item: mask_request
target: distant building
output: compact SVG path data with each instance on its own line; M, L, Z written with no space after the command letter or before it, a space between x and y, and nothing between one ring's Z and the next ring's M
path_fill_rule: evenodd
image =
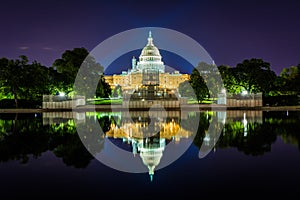
M161 56L159 50L153 43L153 39L150 30L147 45L143 49L139 58L138 62L134 56L132 59L132 64L131 69L128 69L128 71L123 71L121 74L107 75L104 77L106 82L110 85L112 89L119 84L122 88L122 90L136 90L144 84L149 84L145 83L145 77L143 82L143 73L147 72L152 79L148 79L152 81L150 84L154 84L153 80L158 84L160 88L174 89L178 89L180 83L184 82L185 80L189 80L189 74L182 74L178 71L170 72L165 72L165 66ZM158 72L158 74L154 75L154 72Z

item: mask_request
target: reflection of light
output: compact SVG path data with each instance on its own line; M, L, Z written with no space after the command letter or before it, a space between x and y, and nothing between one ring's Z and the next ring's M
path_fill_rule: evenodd
M289 114L287 109L286 115L288 116Z
M247 124L246 113L244 113L243 126L244 124L244 136L247 136Z
M59 96L65 96L65 92L59 92Z
M145 99L140 100L143 101L145 101Z
M205 145L207 146L211 145L210 144L211 139L209 134L208 135L207 133L203 139Z
M206 142L209 142L210 140L210 136L208 135L206 135L203 140Z

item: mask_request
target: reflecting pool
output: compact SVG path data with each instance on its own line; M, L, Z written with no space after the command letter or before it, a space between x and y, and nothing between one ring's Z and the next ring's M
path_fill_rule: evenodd
M92 197L101 199L105 196L131 198L141 198L145 196L158 199L163 196L169 197L186 196L212 197L216 196L229 197L267 197L281 195L288 197L299 193L298 189L300 177L300 112L294 111L258 111L229 110L222 112L209 111L197 112L167 111L162 114L140 111L134 111L129 113L117 112L86 112L78 113L66 112L26 114L0 114L0 163L1 193L3 197L55 198L62 197ZM143 173L129 173L125 171L139 172ZM175 152L179 155L174 156Z

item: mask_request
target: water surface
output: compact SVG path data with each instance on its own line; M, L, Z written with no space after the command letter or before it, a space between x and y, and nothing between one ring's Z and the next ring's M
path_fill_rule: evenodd
M73 118L72 113L12 114L0 114L0 160L1 196L5 197L36 198L80 197L85 198L93 197L99 199L106 197L137 198L147 197L158 198L165 196L172 197L185 196L212 197L216 196L241 198L246 197L271 197L281 195L285 197L299 194L300 166L300 155L299 148L300 112L295 111L283 112L241 111L229 111L225 113L226 118L222 131L216 141L211 140L208 130L211 123L221 113L211 112L193 112L182 114L174 111L156 126L150 127L151 122L145 113L133 113L131 122L121 113L80 113ZM98 153L106 150L108 140L141 161L141 165L148 167L142 161L140 153L141 147L133 149L135 141L140 141L145 147L146 143L135 134L126 134L126 127L147 127L148 132L160 130L158 135L150 135L151 141L147 147L155 148L162 147L162 140L166 146L172 142L177 144L191 142L191 146L180 158L170 165L158 170L154 169L154 173L152 182L149 173L126 173L111 168L103 164L93 157L83 144L76 131L76 124L99 124L106 135L95 135L92 145L89 150ZM214 144L213 149L204 157L199 159L199 150L203 144ZM199 127L195 128L193 124L196 118L200 119ZM162 151L161 162L166 154ZM94 127L90 125L91 133ZM161 130L162 124L165 129Z

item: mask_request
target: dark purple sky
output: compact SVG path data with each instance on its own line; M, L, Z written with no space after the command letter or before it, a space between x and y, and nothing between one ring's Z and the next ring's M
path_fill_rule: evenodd
M0 57L15 58L22 54L27 55L30 60L36 60L47 66L51 66L54 60L60 57L65 50L77 47L84 47L91 50L101 42L111 36L118 33L129 29L141 27L164 27L179 31L195 39L204 47L215 61L217 65L224 64L233 66L245 59L256 57L271 63L272 68L275 72L279 73L283 67L300 64L300 3L288 0L282 1L251 0L247 1L219 1L207 0L196 3L185 1L165 1L161 2L157 0L139 1L115 1L111 0L103 1L65 1L61 0L23 1L10 0L1 2L0 9L0 22L1 26L0 43Z

